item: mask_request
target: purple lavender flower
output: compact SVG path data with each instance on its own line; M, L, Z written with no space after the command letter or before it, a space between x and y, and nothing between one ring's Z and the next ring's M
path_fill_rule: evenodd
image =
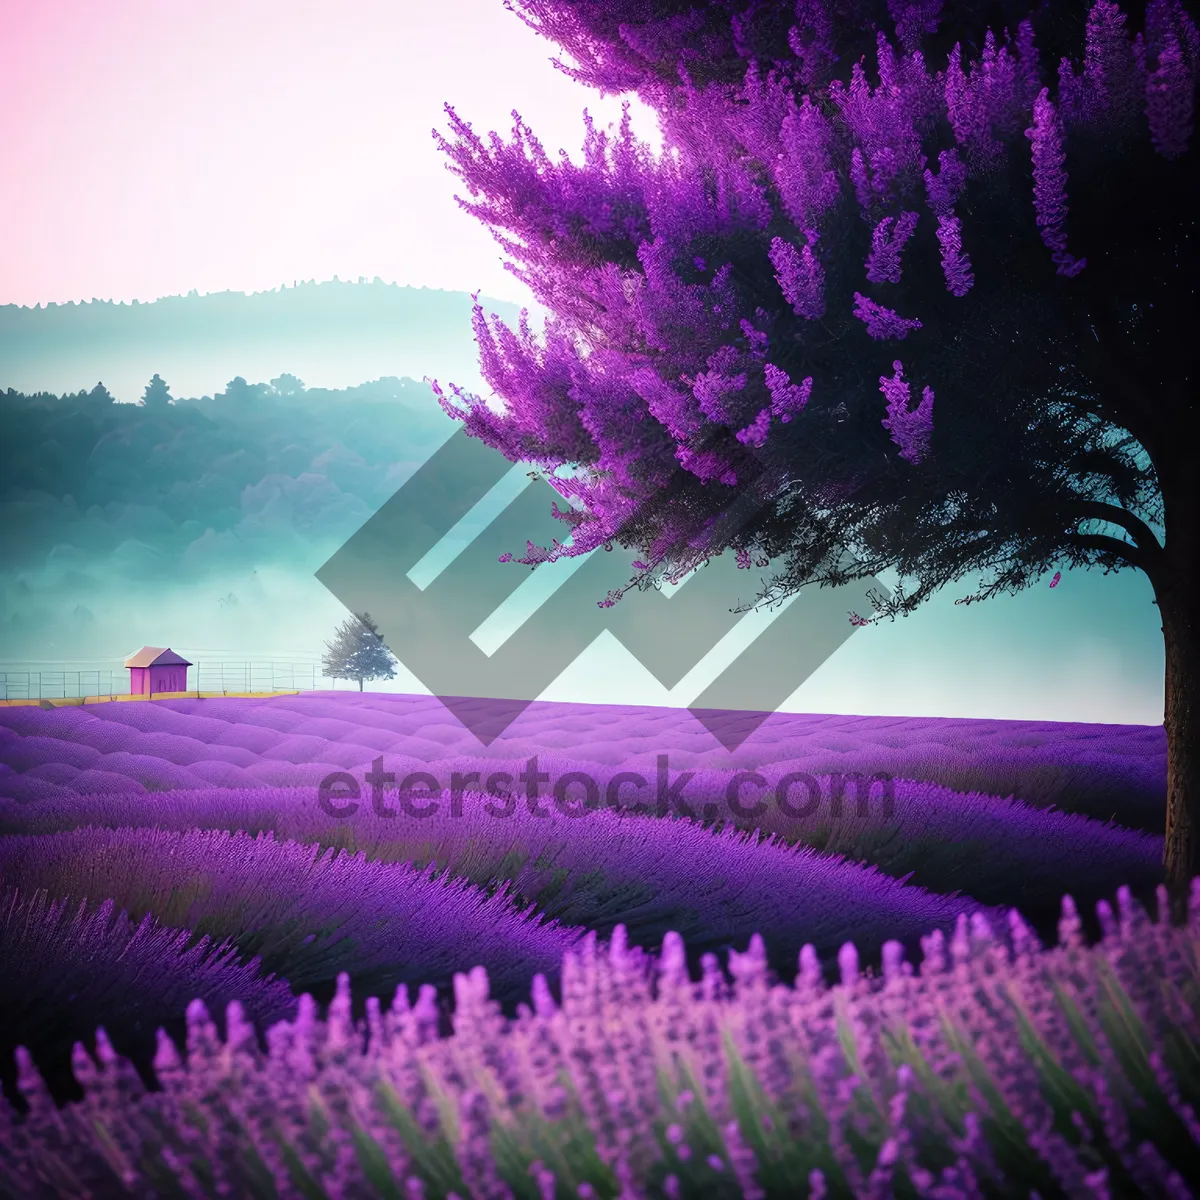
M860 293L854 292L855 304L854 315L866 324L868 335L875 340L904 339L912 331L923 327L919 319L903 318L893 311L878 304Z
M817 320L825 313L824 282L824 270L812 252L818 237L814 231L806 231L806 245L800 250L778 237L772 239L769 256L776 271L776 279L786 299L797 315L807 320Z
M914 464L919 464L928 454L932 425L932 408L934 400L932 389L925 387L921 402L915 410L909 411L910 385L902 379L903 364L898 360L893 363L894 377L880 376L880 388L887 400L887 416L882 423L900 450L901 457Z
M932 1195L974 1194L982 1177L1006 1194L1017 1186L993 1151L997 1120L1023 1155L1024 1184L1088 1194L1103 1192L1106 1167L1089 1135L1102 1127L1108 1152L1141 1187L1173 1197L1189 1194L1200 1136L1190 1079L1176 1064L1200 1042L1192 998L1194 943L1200 928L1200 879L1196 880L1185 929L1149 919L1125 891L1118 896L1119 917L1102 908L1103 940L1092 947L1080 936L1078 912L1065 902L1062 944L1049 950L1033 942L1014 914L1008 942L981 916L923 940L924 959L915 969L891 944L882 977L863 972L853 946L842 949L840 982L828 988L808 947L795 986L775 985L765 973L761 943L732 963L732 986L692 979L680 939L669 937L654 970L633 969L622 937L603 948L591 937L563 959L563 1006L541 1003L488 1034L466 1016L450 1038L410 1038L406 993L386 1016L369 1006L368 1029L353 1027L345 977L325 1021L305 996L294 1019L273 1026L262 1054L236 1004L230 1007L223 1039L202 1003L189 1005L187 1065L165 1038L156 1063L161 1090L148 1093L101 1033L94 1058L75 1054L84 1099L56 1110L27 1053L18 1052L18 1085L30 1108L21 1120L0 1100L1 1178L19 1195L44 1194L50 1185L107 1194L151 1187L145 1163L165 1165L188 1191L200 1161L229 1194L248 1194L247 1151L255 1149L282 1189L290 1186L275 1137L282 1133L303 1169L337 1195L373 1195L360 1155L345 1152L365 1128L385 1139L384 1114L407 1142L384 1152L397 1191L415 1198L425 1193L414 1164L433 1169L445 1194L507 1196L534 1178L542 1196L552 1194L554 1173L493 1152L496 1127L533 1132L540 1144L596 1154L629 1195L644 1191L661 1160L634 1154L630 1087L641 1088L637 1120L662 1130L669 1152L689 1169L731 1175L748 1196L762 1196L757 1171L803 1142L811 1194L828 1195L831 1175L864 1196L886 1196L901 1164ZM497 1078L482 1058L491 1042L507 1042L522 1079L557 1075L575 1079L577 1103L555 1116L537 1115L516 1092L495 1089ZM923 1088L902 1047L918 1052L936 1085L962 1097L961 1129L947 1124L936 1105L913 1103ZM709 1069L730 1050L752 1072L739 1078L749 1127L726 1116L734 1077ZM1131 1120L1148 1085L1168 1123L1142 1127L1135 1146ZM699 1069L699 1091L671 1102L668 1083L686 1062ZM457 990L467 1008L487 1007L487 977L477 972ZM866 1168L853 1152L864 1102L875 1114ZM935 1177L912 1158L915 1145L934 1146L949 1165ZM1055 1127L1054 1095L1076 1104L1073 1139ZM762 1129L771 1158L759 1158L741 1128ZM650 1080L635 1084L629 1063L646 1057ZM1095 1001L1103 993L1123 1018L1111 1022ZM668 1196L683 1190L671 1171L661 1185ZM971 1083L981 1069L991 1081L987 1095ZM431 1091L441 1096L444 1116L429 1110ZM813 1100L821 1106L820 1131L811 1122ZM1134 1079L1126 1072L1140 1062L1150 1067ZM593 1184L575 1184L579 1195L595 1195Z
M1075 259L1066 252L1066 234L1064 227L1067 212L1064 137L1061 119L1049 98L1049 88L1043 88L1034 105L1032 126L1024 132L1031 143L1034 168L1034 203L1037 225L1041 231L1044 244L1051 250L1058 274L1073 277L1086 266L1086 259Z
M867 261L867 279L874 283L892 282L899 283L903 274L899 255L915 230L919 217L916 212L906 211L899 218L885 217L877 225L873 234L872 250Z
M937 235L941 250L941 259L948 290L957 298L966 294L975 283L969 259L962 253L961 232L961 222L957 217L944 215L939 217Z
M1193 126L1196 81L1198 64L1194 63L1189 67L1174 31L1167 31L1165 44L1160 52L1157 66L1146 82L1146 112L1154 145L1157 152L1167 159L1175 159L1185 154Z

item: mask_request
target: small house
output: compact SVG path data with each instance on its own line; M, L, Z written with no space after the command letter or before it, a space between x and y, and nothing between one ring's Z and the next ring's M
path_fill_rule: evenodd
M125 660L124 664L130 671L130 694L135 695L146 695L168 692L183 692L187 690L187 668L192 664L168 648L146 646Z

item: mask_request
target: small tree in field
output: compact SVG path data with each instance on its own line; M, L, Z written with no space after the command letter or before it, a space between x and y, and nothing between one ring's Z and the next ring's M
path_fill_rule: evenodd
M395 677L396 660L384 642L368 612L349 617L337 630L334 639L326 644L326 653L323 660L324 671L327 678L357 680L362 692L364 680L391 679Z
M902 586L865 621L908 613L943 586L977 572L992 576L960 604L1020 590L1064 567L1138 568L1148 575L1163 622L1168 773L1165 865L1177 918L1200 862L1200 401L1197 383L1200 168L1190 143L1200 67L1200 30L1181 0L1153 0L1124 12L1110 0L941 4L940 0L796 0L793 5L717 0L692 8L676 0L519 0L543 32L582 64L564 72L606 93L634 92L659 114L666 151L658 161L631 137L628 110L613 144L587 121L586 164L553 163L516 113L513 144L481 140L447 105L456 143L433 134L479 202L459 204L512 237L494 236L526 269L506 264L553 314L539 346L523 313L519 337L474 309L483 376L505 403L501 412L455 388L456 405L433 383L445 410L511 459L538 462L570 507L556 510L571 540L529 549L524 564L584 553L613 540L642 552L626 590L676 578L724 549L775 569L761 600L775 600L811 583L834 586L895 568Z

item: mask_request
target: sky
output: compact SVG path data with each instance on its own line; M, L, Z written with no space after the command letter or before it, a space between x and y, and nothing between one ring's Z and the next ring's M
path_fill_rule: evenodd
M528 290L501 266L503 255L487 228L453 201L468 194L430 134L434 126L448 137L447 102L482 135L494 129L508 140L516 108L553 158L560 147L581 164L585 106L603 128L620 120L621 97L601 98L556 70L550 60L559 52L498 0L336 0L103 0L0 0L0 144L5 148L0 192L0 304L32 305L94 298L145 302L190 291L259 291L298 279L367 278L469 292L531 305ZM952 604L967 588L951 588L910 620L858 633L784 705L791 710L1162 723L1161 626L1146 581L1136 573L1066 572L1060 585L964 608ZM628 655L605 643L561 677L548 698L685 704L687 694L665 694ZM631 97L634 133L659 153L662 144L653 114ZM180 642L176 624L153 635ZM264 629L279 609L263 604Z
M533 303L529 290L501 267L502 252L485 226L455 204L453 195L470 196L430 134L434 126L448 138L447 101L480 135L494 129L507 139L516 108L554 158L560 146L581 164L586 106L601 127L620 121L621 99L593 93L556 70L549 60L560 52L496 0L336 0L103 0L0 0L0 143L5 149L0 183L0 304L32 305L94 298L146 302L173 293L269 290L295 279L374 278ZM634 131L657 152L661 144L653 114L631 96Z

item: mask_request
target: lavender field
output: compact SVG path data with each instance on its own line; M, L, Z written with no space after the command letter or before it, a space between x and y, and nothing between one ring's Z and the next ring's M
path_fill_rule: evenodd
M63 702L0 703L0 1200L1181 1200L1200 1195L1200 392L1197 388L1200 0L988 0L482 0L475 5L239 3L226 5L32 5L4 39L11 120L14 344L42 338L47 379L7 388L0 458L0 634L62 675ZM366 329L367 271L469 289L476 365L448 375L423 294L401 326ZM188 399L167 379L213 330L174 324L204 289L205 326L225 312L239 349L188 372L281 371ZM130 694L72 704L65 680L129 637L164 639L129 658ZM133 407L66 362L133 365L133 328L169 350ZM262 652L296 668L337 615L319 670L350 691L254 692ZM789 699L813 708L1117 717L1150 725L781 714ZM703 712L488 698L555 694L641 700L685 695ZM356 272L329 312L309 310L316 274ZM341 380L300 346L338 329ZM422 386L398 377L406 337L422 351ZM22 696L58 689L13 659ZM276 301L214 290L283 281ZM363 689L420 686L443 700Z
M1165 746L1160 728L776 714L730 753L687 711L536 703L486 749L431 697L319 693L258 698L208 698L0 709L0 951L8 976L0 1001L4 1091L17 1109L66 1101L73 1122L109 1088L168 1087L143 1095L121 1151L184 1175L183 1150L159 1153L142 1120L163 1121L173 1078L188 1088L178 1054L197 1064L227 1037L290 1122L295 1146L308 1145L289 1079L274 1078L296 1037L317 1038L304 1060L345 1111L346 1089L391 1095L416 1125L356 1117L378 1156L437 1196L502 1194L469 1184L468 1130L478 1143L487 1103L511 1113L532 1195L559 1195L550 1176L606 1191L607 1158L551 1167L527 1121L556 1121L577 1140L600 1119L594 1105L651 1103L655 1073L638 1083L575 1047L588 1017L626 991L648 1020L604 1036L646 1038L685 996L720 1008L720 1032L691 1004L669 1020L691 1022L695 1077L669 1076L681 1113L690 1087L707 1095L708 1115L662 1126L681 1171L690 1139L711 1143L688 1194L714 1194L759 1152L729 1130L731 1097L753 1077L760 1135L793 1086L770 1022L788 1023L787 1004L896 1005L903 989L937 988L937 957L952 947L949 975L1005 960L1033 973L1077 970L1035 946L1066 936L1056 954L1085 959L1084 931L1129 948L1130 929L1141 928L1139 954L1182 937L1138 915L1161 881ZM350 1168L314 1145L272 1165L257 1140L264 1195L367 1195L329 1183ZM78 1180L111 1170L92 1136L75 1135ZM882 1069L902 1093L915 1077L886 1054L876 1067L847 1068L849 1078ZM850 1163L812 1159L799 1176L841 1177L855 1195ZM320 1039L361 1037L369 1054L349 1067ZM377 1057L403 1042L439 1083ZM1195 971L1194 943L1178 943L1175 967ZM295 1190L296 1171L324 1181L324 1191ZM1033 1027L1062 1040L1059 1026L1039 1010ZM92 1054L119 1074L99 1086ZM920 1061L937 1076L941 1042ZM438 1087L466 1108L438 1109ZM920 977L901 962L924 951ZM326 1027L312 1005L333 1003ZM430 1140L450 1139L424 1164ZM451 1046L473 1065L450 1065Z

